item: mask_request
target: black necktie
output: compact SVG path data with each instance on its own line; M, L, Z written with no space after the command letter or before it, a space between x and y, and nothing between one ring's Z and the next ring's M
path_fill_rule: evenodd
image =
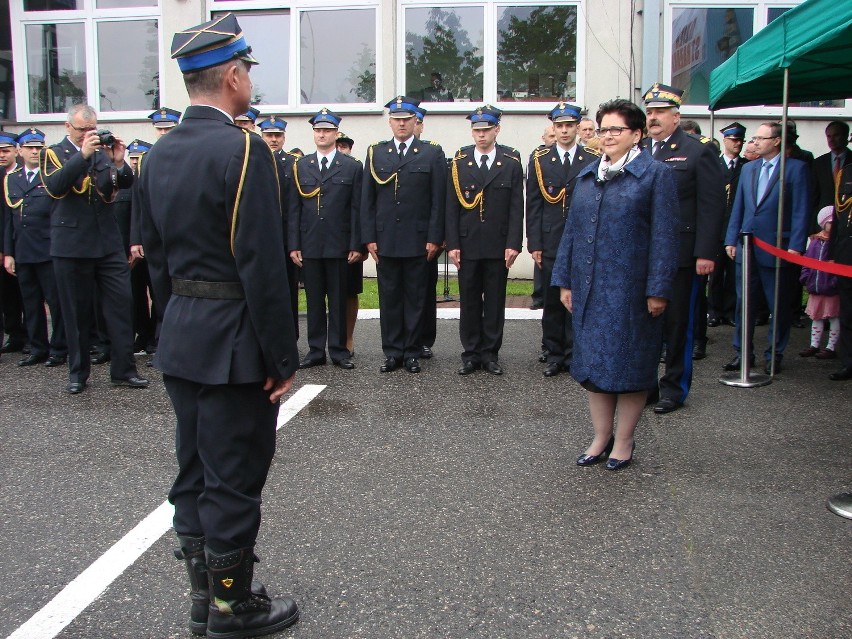
M731 159L729 163L729 167L730 171L733 171L735 169L736 163L735 159Z
M321 161L321 176L325 176L327 169L328 160L327 157L323 157Z
M32 183L34 176L34 171L29 171L29 169L26 173L26 175L28 183Z
M399 146L399 156L400 160L404 158L406 146L406 142L402 142Z
M652 156L656 158L659 152L663 145L663 143L659 141L655 141L653 144L654 148L653 151Z
M482 155L481 158L480 164L480 168L484 176L488 173L489 169L488 164L488 156L486 155Z
M571 158L569 153L565 151L563 158L563 167L566 178L570 170L571 164Z

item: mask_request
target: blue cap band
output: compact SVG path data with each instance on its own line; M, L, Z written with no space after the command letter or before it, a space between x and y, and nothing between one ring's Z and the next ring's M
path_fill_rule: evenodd
M179 69L184 73L211 67L235 58L237 54L248 49L244 39L241 35L239 38L229 45L194 55L178 58Z
M37 133L32 133L28 132L18 137L17 142L19 145L23 145L28 142L37 141L44 143L45 137Z
M11 135L0 131L0 144L10 145L14 146L17 142L17 135Z

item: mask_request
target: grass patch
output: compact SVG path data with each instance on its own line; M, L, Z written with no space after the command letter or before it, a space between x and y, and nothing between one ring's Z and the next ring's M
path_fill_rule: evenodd
M374 309L379 308L377 279L364 277L363 292L359 297L359 309ZM532 296L533 282L529 280L512 279L507 281L507 296ZM450 277L449 282L450 295L458 299L459 293L458 281L456 277ZM299 312L306 312L305 290L299 289ZM436 297L441 298L444 294L444 279L440 274L436 289Z

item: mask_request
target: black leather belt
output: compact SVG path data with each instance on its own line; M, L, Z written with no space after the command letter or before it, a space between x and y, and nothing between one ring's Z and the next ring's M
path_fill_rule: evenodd
M226 299L237 300L245 298L244 290L240 282L220 282L188 280L172 278L172 293L176 295L198 298L215 299Z

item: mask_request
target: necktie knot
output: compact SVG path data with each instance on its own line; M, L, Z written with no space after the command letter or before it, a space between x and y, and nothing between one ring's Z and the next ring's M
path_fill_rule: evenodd
M399 157L402 158L404 157L407 146L405 142L401 142L399 146Z
M488 156L486 155L481 155L480 167L485 171L489 170L488 169Z
M327 169L328 162L328 158L324 156L321 160L321 173L325 173Z

